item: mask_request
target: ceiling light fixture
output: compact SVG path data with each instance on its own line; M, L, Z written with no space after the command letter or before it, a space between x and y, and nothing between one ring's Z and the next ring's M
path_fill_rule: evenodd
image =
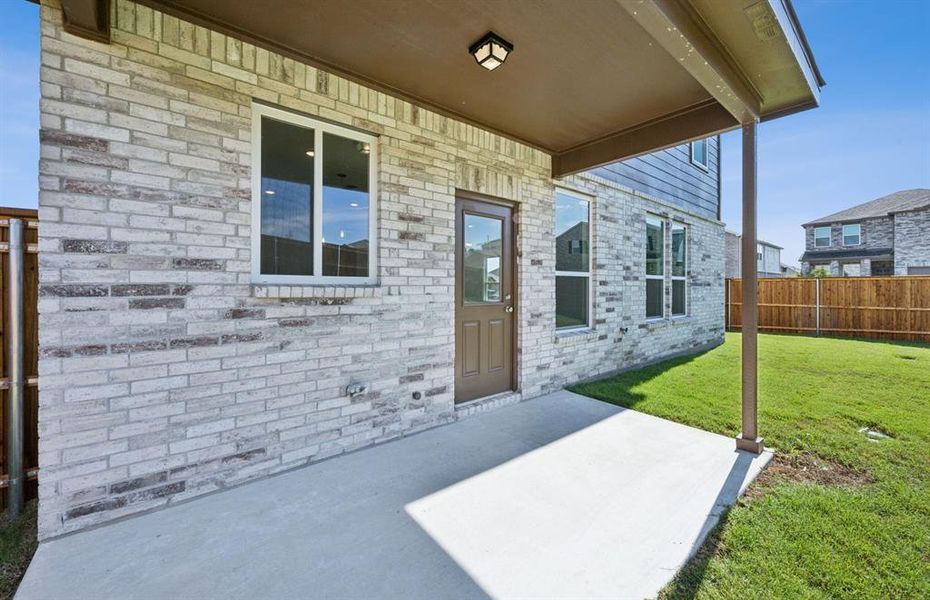
M275 191L273 190L268 189L263 192L267 195L275 195Z
M503 64L509 55L513 50L513 45L502 38L493 32L489 32L480 39L469 48L469 53L473 55L478 64L490 71Z
M314 157L315 154L313 149L309 149L304 153L309 157Z

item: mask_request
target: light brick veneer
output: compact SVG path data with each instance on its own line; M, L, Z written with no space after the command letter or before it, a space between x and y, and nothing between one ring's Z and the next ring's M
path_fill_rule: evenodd
M577 176L560 183L596 196L593 213L595 325L590 333L556 334L554 327L554 186L546 154L226 36L121 0L114 3L112 45L89 42L63 33L57 0L44 0L42 10L40 253L40 536L44 538L205 493L448 422L479 409L545 393L567 384L721 341L723 332L723 229L721 223L700 218L595 177ZM250 286L250 106L254 99L379 134L379 285L371 287ZM519 302L518 394L456 411L453 404L454 197L457 187L517 202ZM679 219L690 225L689 318L645 323L644 244L646 210ZM350 400L343 389L355 381L368 383L370 392Z

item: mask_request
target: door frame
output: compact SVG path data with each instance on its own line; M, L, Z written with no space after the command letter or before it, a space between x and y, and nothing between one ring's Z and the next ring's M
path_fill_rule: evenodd
M520 379L518 370L520 349L518 342L520 335L520 316L522 312L522 305L520 301L519 242L519 224L518 219L520 203L463 189L455 188L454 227L454 258L453 325L453 376L455 380L458 367L458 357L456 356L458 312L460 301L459 296L461 288L459 253L459 234L460 228L458 204L459 200L467 200L502 206L511 210L511 258L510 262L514 311L512 315L513 321L511 347L511 374L510 389L498 393L509 393L518 392ZM493 395L461 401L453 398L453 404L457 406L480 401ZM453 385L453 397L455 396L455 385Z

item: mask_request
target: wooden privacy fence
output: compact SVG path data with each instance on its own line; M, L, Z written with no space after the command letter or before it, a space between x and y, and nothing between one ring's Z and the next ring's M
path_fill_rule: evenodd
M10 403L11 369L8 359L8 350L12 340L9 314L11 286L8 281L10 265L10 219L22 219L23 284L20 288L24 324L22 340L24 384L22 398L22 467L25 478L25 498L35 497L37 492L38 454L37 414L38 410L37 362L38 356L37 302L38 284L37 211L0 207L0 312L2 319L0 334L3 344L3 350L0 354L0 398L3 408L0 412L0 458L0 489L9 487L8 424ZM2 493L0 496L6 504L6 494Z
M895 277L761 278L758 283L759 330L763 331L930 342L930 276L899 276ZM726 323L729 330L741 330L742 288L741 279L727 279L726 284Z

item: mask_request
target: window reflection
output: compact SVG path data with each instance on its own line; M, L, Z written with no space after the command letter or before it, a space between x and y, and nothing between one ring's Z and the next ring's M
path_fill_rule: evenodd
M367 277L369 260L369 147L367 143L324 133L322 229L323 276Z
M313 194L313 158L306 153L312 153L314 148L314 130L263 117L261 131L261 270L262 274L312 275L313 259L312 230Z
M661 275L664 273L663 264L664 244L662 226L662 222L650 219L647 221L646 272L647 275Z
M587 272L589 268L589 209L587 201L565 194L557 193L555 217L556 223L555 233L556 237L556 271L566 271Z
M684 227L674 226L672 232L672 276L686 276L686 239Z
M649 215L646 220L646 297L645 306L647 318L664 317L665 290L664 269L664 221Z
M502 269L502 241L503 221L493 218L466 214L464 220L463 290L465 303L501 302Z

